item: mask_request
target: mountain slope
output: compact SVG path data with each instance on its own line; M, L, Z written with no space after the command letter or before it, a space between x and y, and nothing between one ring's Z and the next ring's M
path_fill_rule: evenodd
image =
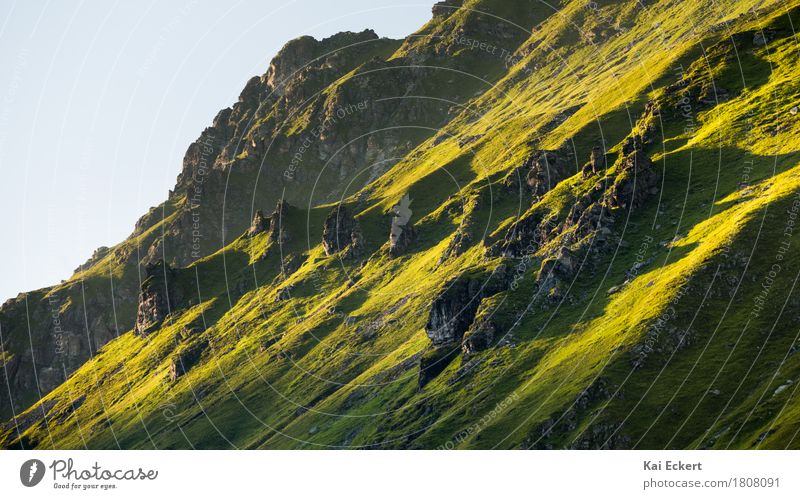
M97 258L62 287L25 295L0 311L6 378L19 385L14 404L31 407L2 427L4 447L128 448L515 447L533 448L795 447L800 415L794 393L800 320L794 223L800 207L797 42L793 28L800 19L797 2L641 2L635 1L563 2L556 11L539 2L474 1L436 4L432 21L405 41L379 40L373 33L343 34L321 42L305 38L289 43L263 77L251 79L234 108L223 111L190 149L171 199L141 220L132 238ZM44 350L53 346L49 296L78 292L103 315L122 301L123 326L70 360L68 380L36 381L20 357L58 367ZM139 290L137 303L102 288L120 280L114 290ZM59 309L74 324L77 298ZM198 218L209 237L196 242L192 230ZM23 310L38 301L32 320Z

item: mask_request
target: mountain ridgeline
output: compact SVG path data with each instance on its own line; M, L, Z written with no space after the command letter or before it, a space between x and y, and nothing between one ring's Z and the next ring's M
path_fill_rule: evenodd
M800 228L800 44L794 29L800 22L800 1L561 0L451 0L434 4L431 21L404 40L383 39L372 31L293 39L189 147L169 198L140 218L129 238L114 247L99 249L61 285L20 294L0 307L0 446L11 448L800 448L800 289Z

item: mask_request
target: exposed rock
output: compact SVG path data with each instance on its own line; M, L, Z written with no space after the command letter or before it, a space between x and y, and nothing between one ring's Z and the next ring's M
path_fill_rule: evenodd
M175 291L173 286L174 272L162 259L146 266L146 278L141 287L139 298L136 321L134 329L135 333L140 336L145 336L159 327L170 312L174 302Z
M294 76L296 72L313 59L317 46L320 43L311 36L302 36L287 43L272 60L268 69L264 77L264 81L269 89L278 95L283 95L288 81Z
M120 321L115 325L114 304L135 304L139 285L132 286L127 282L121 282L110 291L84 294L84 282L74 281L59 288L50 288L22 294L5 302L0 309L0 331L2 338L0 349L0 385L7 387L0 391L0 419L4 420L28 408L62 382L104 345L123 332L133 327L134 317L132 312L129 323L120 313Z
M474 323L465 334L462 343L462 352L468 355L482 351L489 348L492 344L495 338L497 331L497 325L492 321L485 321L481 320Z
M395 257L403 254L416 239L416 232L413 226L409 221L413 213L410 207L411 201L406 194L401 200L399 204L395 206L392 211L394 214L390 234L390 242L389 253Z
M450 240L447 247L443 253L439 261L441 263L452 257L457 257L467 251L474 242L473 235L473 231L475 223L475 218L474 213L480 209L481 204L478 198L471 204L471 208L464 218L453 236Z
M526 160L526 165L528 169L527 177L526 181L534 197L539 198L548 192L567 176L567 167L564 159L560 157L558 153L554 151L537 151Z
M433 302L426 328L426 333L436 347L460 342L464 334L472 323L483 295L482 282L478 280L458 278L448 284L445 289Z
M247 235L251 237L264 232L269 229L270 225L270 220L266 217L264 215L262 211L258 210L255 214L252 222Z
M285 257L282 262L281 272L281 276L283 279L287 278L296 272L303 264L306 260L306 256L293 253Z
M511 271L504 265L500 265L488 276L459 277L447 283L444 289L433 301L426 327L426 332L434 346L453 345L460 344L465 333L473 322L482 299L507 289L513 276Z
M600 174L606 171L607 166L606 157L603 150L601 146L594 146L591 152L590 160L589 165L589 172L593 174Z
M472 245L473 241L472 236L469 230L462 226L456 232L450 241L441 258L440 259L440 263L452 257L456 257L462 254Z
M339 205L330 213L324 223L322 239L323 245L326 255L330 256L343 251L345 256L357 256L363 251L363 236L359 224L346 205Z
M567 447L577 449L605 449L624 448L630 446L630 440L628 436L620 432L622 425L604 423L597 421L592 425L581 431L577 437L570 436L566 442L571 445L559 445L561 439L578 429L579 423L592 409L608 400L612 397L612 389L605 378L597 378L592 384L579 394L567 410L553 414L550 418L539 425L532 432L522 443L522 448L551 449ZM615 395L620 396L619 389Z
M555 257L546 259L542 264L537 281L539 285L540 293L555 301L565 298L567 290L578 269L578 258L571 251L566 248L561 248Z
M509 227L503 240L498 242L487 248L487 256L500 256L517 258L530 257L535 254L539 247L547 241L555 227L551 220L545 219L541 212L534 212L525 216Z
M276 293L275 300L276 302L285 301L291 299L291 287L287 286L279 289Z
M566 233L564 240L564 244L573 244L589 238L595 245L595 250L601 249L599 243L607 240L611 233L609 227L614 221L611 211L603 199L606 181L604 180L594 185L594 187L574 204L565 220L561 230Z
M611 208L639 208L649 196L658 192L658 177L648 156L639 150L635 150L625 157L621 166L621 170L607 196L608 203Z
M637 134L634 134L625 139L622 148L622 154L627 157L627 156L631 156L634 152L643 150L644 141L641 135Z
M270 215L269 228L270 233L269 238L270 242L282 245L290 241L291 237L288 228L288 217L292 208L290 204L284 200L280 200L277 204L275 211Z

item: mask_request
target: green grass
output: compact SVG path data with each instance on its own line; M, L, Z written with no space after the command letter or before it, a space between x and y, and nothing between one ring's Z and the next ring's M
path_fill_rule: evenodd
M735 2L718 12L711 2L660 2L641 12L630 2L599 2L603 17L617 20L614 26L605 25L580 2L566 2L556 16L523 2L474 1L467 6L520 20L538 29L508 42L531 47L510 70L473 53L455 54L448 66L489 74L492 82L446 125L363 190L345 193L364 233L366 254L350 259L324 255L320 242L323 222L335 203L294 210L287 223L292 237L284 248L268 242L268 235L242 236L179 272L178 284L191 299L187 308L174 311L160 330L145 338L122 333L44 399L50 424L40 419L19 438L10 428L0 435L4 446L75 448L221 448L436 447L451 444L458 448L576 447L796 447L800 410L794 396L800 365L791 348L796 344L798 299L794 283L798 262L787 261L774 283L774 294L758 318L751 318L752 304L779 251L788 212L800 187L800 126L788 111L798 99L796 44L791 36L779 36L766 48L752 46L752 30L766 24L779 31L788 24L784 9L752 19L743 15L750 2ZM466 359L457 354L437 377L420 390L417 360L431 345L424 331L430 305L447 281L461 274L485 275L498 265L520 263L486 256L485 247L503 238L515 220L543 213L562 221L577 200L599 180L580 174L593 146L605 142L613 166L626 136L653 124L654 140L645 147L662 179L661 191L635 212L616 210L613 231L624 242L584 261L563 303L534 300L541 261L552 256L562 238L544 244L523 269L519 287L485 299L478 313L495 321L509 341ZM503 189L502 180L536 149L557 149L574 163L573 174L538 201ZM455 27L472 28L477 12L461 11L444 20L436 19L386 57L399 62L412 51L439 47ZM391 208L408 193L419 238L407 254L392 258L387 251ZM175 382L168 381L169 360L184 347L181 331L201 323L208 343L199 363ZM693 103L689 117L672 112L676 97L664 90L684 75L691 76L690 94L713 84L728 91L728 100L713 104ZM126 272L108 255L76 279ZM472 233L472 245L460 255L442 258L458 230ZM347 90L357 70L327 87L325 99ZM281 263L288 254L301 257L303 264L292 275L281 274ZM125 244L144 245L160 225L153 226ZM429 80L431 96L447 95L437 74ZM735 21L728 32L708 29L726 18ZM649 100L661 106L661 114L642 116ZM793 249L799 242L797 233L787 239ZM289 289L289 299L278 299L281 289ZM650 349L638 365L643 346ZM791 378L795 383L775 394Z

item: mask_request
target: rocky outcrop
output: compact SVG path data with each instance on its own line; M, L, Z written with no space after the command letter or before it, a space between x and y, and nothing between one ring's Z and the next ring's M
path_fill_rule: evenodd
M421 358L420 365L419 385L423 386L443 371L449 362L456 357L459 352L474 353L489 347L494 337L495 330L493 324L482 321L476 325L476 315L484 298L494 295L509 288L513 277L511 272L505 265L500 265L490 275L478 276L463 276L450 281L433 301L425 329L433 348Z
M512 170L503 180L503 185L509 192L528 192L537 200L552 189L569 175L569 162L563 152L558 151L538 150L529 155L520 166Z
M272 243L282 245L287 243L292 239L288 225L288 219L293 208L284 200L279 200L274 211L270 216L269 221L269 241Z
M553 222L540 211L535 211L524 216L509 227L504 238L487 248L486 252L487 256L494 257L501 256L515 258L529 257L535 254L543 244L547 242L555 228Z
M286 86L289 82L301 68L312 61L316 54L319 42L311 36L302 36L287 43L272 60L264 77L264 82L269 90L280 96L284 95Z
M411 202L407 194L405 195L398 204L393 207L392 211L394 215L392 219L389 241L389 254L396 257L406 252L416 239L416 231L410 221L413 213L410 208Z
M345 205L339 205L330 213L324 222L322 240L324 250L327 256L331 256L338 253L343 252L343 256L357 256L363 251L363 236L358 222L352 214L349 208Z
M86 293L82 282L21 294L0 306L0 385L7 388L0 390L0 418L5 419L26 409L61 383L104 345L133 325L133 313L129 318L123 309L135 303L136 295L124 281L112 289L97 288L97 292ZM115 324L115 306L118 320Z
M498 329L497 325L492 320L479 320L474 323L464 335L462 343L462 352L467 355L471 355L490 348L495 340Z
M544 150L535 152L526 161L524 167L528 170L526 182L533 196L537 199L541 197L552 189L568 175L568 168L565 160L555 151L548 151Z
M464 334L472 323L483 296L483 283L479 280L458 278L448 284L443 292L433 301L428 321L425 328L427 334L434 346L441 346L460 342Z
M450 240L439 261L440 264L451 258L458 257L467 251L473 244L479 240L475 235L477 222L476 213L480 212L484 203L480 196L476 196L469 201L465 203L463 208L465 213L459 226Z
M465 333L474 320L482 299L508 289L512 275L511 271L504 265L500 265L489 275L467 277L463 276L450 281L433 301L425 329L427 334L434 346L441 346L460 343Z
M607 167L607 162L605 153L602 147L596 144L591 151L589 163L584 171L584 175L594 174L595 175L604 173Z
M604 378L598 378L576 397L567 410L557 412L540 424L523 440L521 447L533 449L555 449L559 448L582 449L607 449L626 448L630 446L630 438L622 431L623 425L619 423L605 423L594 417L593 423L580 431L578 435L573 435L574 431L579 428L581 422L597 407L608 403L614 396L621 397L621 392L618 387L610 386L608 380Z
M458 228L448 244L448 245L440 259L440 263L446 261L447 259L457 257L464 253L474 242L472 234L468 224L464 224Z
M83 264L75 269L74 272L75 274L88 269L97 263L105 257L109 253L110 249L104 246L101 246L95 250L90 258Z
M608 206L612 208L638 208L642 206L647 198L657 193L659 177L654 170L653 165L649 157L640 150L633 150L623 159L619 173L607 195Z
M137 316L134 331L138 336L145 336L159 328L176 303L175 297L177 293L174 284L175 271L162 260L146 266L146 279L142 285L138 303Z
M248 230L248 236L252 237L256 235L264 232L269 229L270 225L270 220L265 216L261 210L257 210L254 216L253 220L249 229Z
M608 203L604 201L607 191L608 184L612 182L610 178L603 178L597 182L574 203L559 230L563 235L564 244L571 245L578 243L583 240L602 234L601 241L605 235L609 225L614 222Z
M565 297L572 280L579 269L579 261L576 255L566 248L560 248L558 253L554 257L544 260L541 266L537 282L539 286L539 293L553 300L560 300Z

